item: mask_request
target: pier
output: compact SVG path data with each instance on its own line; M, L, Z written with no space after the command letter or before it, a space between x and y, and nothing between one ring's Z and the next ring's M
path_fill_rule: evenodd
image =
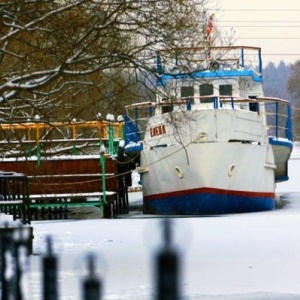
M0 171L8 173L26 174L26 181L28 192L28 201L30 215L26 221L33 219L66 218L71 209L81 207L98 207L100 216L106 218L112 218L116 215L126 213L128 209L128 199L127 190L130 185L131 175L129 164L124 158L122 149L119 145L123 138L123 122L118 122L98 121L64 123L60 122L50 123L33 122L23 123L4 124L0 125L0 144L3 150L0 160ZM1 186L1 194L6 193Z

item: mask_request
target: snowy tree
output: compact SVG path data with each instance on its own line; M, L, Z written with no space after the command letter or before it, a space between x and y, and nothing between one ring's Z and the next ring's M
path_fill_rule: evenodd
M158 49L188 46L201 46L203 42L204 10L207 0L29 0L7 0L0 2L0 117L1 123L24 122L43 122L51 125L51 131L42 132L40 137L49 140L70 137L70 132L65 132L51 124L55 121L67 122L93 120L100 111L104 117L107 113L122 114L124 104L141 101L150 100L154 93L156 53ZM25 143L21 143L28 135L22 131L18 132L12 131L0 131L1 139L20 141L12 146L10 142L1 148L3 155L15 155L28 151ZM50 149L51 153L72 147L64 142L63 147L56 145L55 149Z
M26 120L38 114L44 121L81 119L94 118L99 110L112 109L119 109L123 102L136 99L145 76L153 73L155 51L160 48L173 48L189 42L201 44L201 12L206 0L53 0L8 0L0 2L0 62L1 66L0 79L0 100L1 110L0 119L4 122ZM147 85L153 81L147 80Z

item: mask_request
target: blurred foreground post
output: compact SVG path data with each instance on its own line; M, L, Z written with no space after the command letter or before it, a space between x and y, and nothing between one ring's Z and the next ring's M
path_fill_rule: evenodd
M7 230L2 230L1 235L0 233L1 251L1 269L0 273L1 279L1 300L8 300L9 298L9 280L8 280L5 275L7 266L6 256L6 252L11 251L11 247L12 239L11 234L12 233ZM8 224L5 224L5 229L8 229Z
M156 300L180 300L179 283L179 255L176 249L172 244L172 240L171 223L170 219L165 219L163 223L163 231L164 245L159 251L156 258L156 277L157 283Z
M93 255L89 255L87 259L88 259L88 272L89 272L86 278L84 279L83 284L83 300L100 300L101 298L101 284L100 280L97 275L96 277L95 264L95 258Z
M26 272L25 266L25 262L29 254L31 254L32 246L33 231L32 227L17 225L13 222L11 227L8 223L4 223L4 227L0 227L0 281L1 285L0 292L0 300L21 300L24 298L22 289L21 282Z
M43 300L58 300L57 272L57 258L53 253L52 246L52 242L50 237L48 237L47 240L47 254L44 256L43 261L43 268L42 272L43 276Z

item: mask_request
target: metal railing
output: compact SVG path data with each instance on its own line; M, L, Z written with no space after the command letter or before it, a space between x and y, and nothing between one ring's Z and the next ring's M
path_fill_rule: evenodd
M166 99L160 103L144 102L125 107L125 138L126 144L132 142L136 143L143 140L149 118L158 113L165 113L175 111L179 109L188 111L191 110L214 109L231 109L246 110L258 113L265 125L268 135L277 139L282 138L292 141L292 113L290 104L288 101L277 98L260 97L255 99L250 99L228 96L215 96L198 97L187 97L176 99Z
M30 299L32 295L28 295L31 291L24 292L22 283L30 273L26 269L26 264L22 264L26 259L25 255L34 254L30 252L33 235L32 227L12 227L6 226L0 229L0 286L1 300L13 300ZM154 258L155 274L155 288L153 300L165 300L169 299L176 300L182 299L181 294L181 282L180 253L174 244L170 219L164 219L162 225L162 244ZM41 258L41 276L40 281L41 289L40 300L61 300L59 288L59 269L58 256L53 249L51 237L47 237L46 244L47 247L46 252ZM97 269L97 265L96 256L92 253L88 253L86 257L86 274L81 280L81 294L83 300L99 300L103 299L103 282ZM6 255L10 255L11 259L9 266L6 262ZM25 251L19 251L20 248L25 246ZM10 276L5 275L8 270L10 271Z
M30 223L31 220L30 217L29 196L27 175L13 172L0 172L0 211L6 214L11 214L14 220L19 219L25 224Z

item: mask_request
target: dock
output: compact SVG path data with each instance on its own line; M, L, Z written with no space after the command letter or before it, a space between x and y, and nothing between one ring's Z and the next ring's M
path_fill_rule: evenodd
M71 209L76 208L98 207L100 217L109 218L128 212L128 188L131 184L130 162L126 161L122 150L119 146L122 140L122 122L116 122L90 121L88 122L66 123L22 123L0 125L2 135L6 137L1 139L0 143L5 151L5 157L0 158L0 170L5 174L23 174L26 178L28 193L29 216L25 223L36 219L67 218ZM7 181L11 180L7 176ZM4 194L3 189L0 193Z

